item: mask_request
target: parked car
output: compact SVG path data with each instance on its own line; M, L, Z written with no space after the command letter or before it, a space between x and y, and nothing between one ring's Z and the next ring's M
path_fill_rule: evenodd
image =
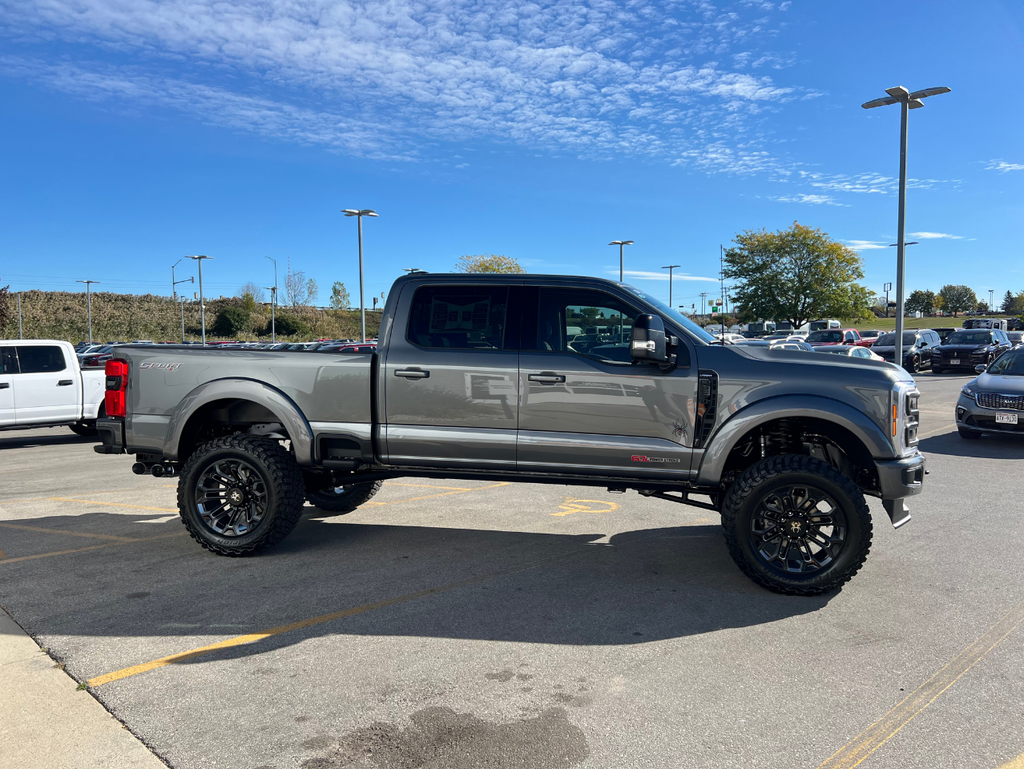
M1008 321L1004 319L980 318L973 318L964 321L962 325L962 329L984 329L1001 330L1005 331L1009 330L1008 325Z
M857 344L861 339L859 332L852 328L842 329L816 330L808 334L805 341L813 347L829 345L850 345Z
M111 416L100 421L103 454L135 453L137 474L180 475L178 498L184 527L200 546L219 555L244 556L281 542L301 520L304 499L328 513L348 513L372 497L385 479L407 476L580 484L709 507L720 512L728 551L744 574L766 589L792 595L816 595L835 590L858 572L869 550L871 519L864 495L878 496L896 528L910 520L903 500L923 490L926 458L916 449L919 391L906 372L864 361L782 350L724 345L652 295L615 282L588 277L527 275L446 275L413 273L396 281L382 313L380 355L318 356L287 351L123 347L107 367ZM575 348L579 318L622 317L625 340L611 340L610 354Z
M1024 331L1008 331L1006 334L1008 339L1014 347L1021 346L1024 342Z
M956 331L948 337L945 343L932 350L932 371L937 374L950 369L973 369L979 365L987 365L1012 347L1005 331L982 329L962 329Z
M884 362L884 358L865 347L853 345L820 345L813 348L818 352L877 361Z
M802 338L796 337L790 337L788 339L772 343L770 349L774 350L779 349L804 351L809 352L813 352L815 348L805 342Z
M956 331L961 330L955 327L938 327L933 329L939 336L942 343L944 344L946 340L950 335Z
M882 331L878 330L858 330L861 339L856 343L858 346L869 347L873 345Z
M899 363L908 371L914 373L933 367L932 350L939 346L940 340L937 333L930 329L904 330L902 346L903 358ZM870 349L890 363L895 363L895 348L896 336L895 332L887 332L880 335Z
M66 425L77 434L85 436L96 435L96 418L103 415L105 375L104 369L82 370L70 342L55 340L0 340L0 429Z
M1008 351L988 366L979 365L975 368L980 375L963 386L955 408L955 418L959 435L966 439L977 439L985 432L1024 435L1024 349L1019 348Z

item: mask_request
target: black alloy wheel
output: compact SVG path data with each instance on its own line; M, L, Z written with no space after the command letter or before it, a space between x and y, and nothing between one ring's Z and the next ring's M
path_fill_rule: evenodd
M311 479L307 476L306 491L306 500L314 507L321 511L338 515L350 513L369 500L378 492L383 485L383 481L374 481L331 487L316 486Z
M817 595L838 589L861 568L867 556L871 539L871 519L863 494L852 481L826 462L809 456L791 454L765 458L751 466L729 489L723 507L723 528L730 553L742 571L756 583L774 592L792 595Z
M219 460L207 466L198 477L195 486L195 503L204 525L216 534L227 537L237 537L252 533L262 522L267 512L268 496L267 483L253 465L243 459L230 457Z

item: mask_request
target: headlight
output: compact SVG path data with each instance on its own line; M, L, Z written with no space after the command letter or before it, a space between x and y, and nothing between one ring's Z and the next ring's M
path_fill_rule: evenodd
M969 398L973 399L975 396L975 391L968 385L964 385L961 389L961 393Z

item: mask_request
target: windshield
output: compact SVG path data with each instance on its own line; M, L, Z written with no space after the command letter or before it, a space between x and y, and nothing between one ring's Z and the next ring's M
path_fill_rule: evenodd
M1010 351L1005 353L989 366L987 373L997 375L1024 376L1024 352L1016 351Z
M839 342L843 340L843 333L840 331L815 331L808 335L806 342Z
M851 347L846 346L836 346L832 347L828 347L818 348L818 352L828 353L849 356Z
M695 324L683 315L660 300L632 286L624 285L628 290L636 296L657 308L663 316L686 329L696 338L707 343L715 342L717 337L707 332Z
M874 344L879 347L886 346L895 346L895 333L889 332L878 336L877 340ZM903 337L903 347L913 346L916 341L916 334L912 332L904 332Z
M950 335L946 340L946 344L953 345L986 344L990 343L992 337L991 332L985 331L957 331Z

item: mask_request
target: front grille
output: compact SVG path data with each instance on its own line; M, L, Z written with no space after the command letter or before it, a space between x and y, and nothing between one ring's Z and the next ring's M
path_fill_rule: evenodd
M1008 395L993 393L978 393L976 397L978 405L985 408L996 409L1003 409L1024 411L1024 396Z

